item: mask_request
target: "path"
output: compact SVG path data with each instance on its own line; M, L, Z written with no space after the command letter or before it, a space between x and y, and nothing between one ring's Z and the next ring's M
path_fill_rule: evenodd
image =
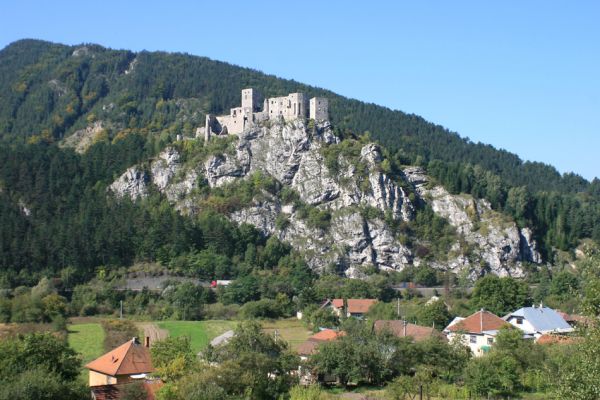
M143 331L144 335L150 338L150 345L156 342L164 339L168 337L169 333L167 330L159 328L156 323L148 322L139 322L135 324L139 329Z

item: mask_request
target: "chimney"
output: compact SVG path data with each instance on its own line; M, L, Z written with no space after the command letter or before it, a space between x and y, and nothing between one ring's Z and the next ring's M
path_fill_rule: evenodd
M406 337L407 335L407 321L405 320L403 320L403 336Z
M482 333L483 331L483 315L484 309L482 308L480 312L480 329Z
M150 347L150 338L149 336L145 336L145 340L144 345L147 349L148 348Z

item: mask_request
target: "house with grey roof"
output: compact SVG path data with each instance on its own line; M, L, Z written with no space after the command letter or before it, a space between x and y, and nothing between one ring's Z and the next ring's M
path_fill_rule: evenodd
M514 326L522 330L526 333L534 336L536 340L544 334L555 333L561 334L573 332L573 329L558 312L548 307L541 306L524 307L504 317L505 320Z

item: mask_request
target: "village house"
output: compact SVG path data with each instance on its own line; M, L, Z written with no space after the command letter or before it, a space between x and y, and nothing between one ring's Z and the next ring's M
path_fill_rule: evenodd
M396 336L402 338L406 337L411 338L414 342L418 342L433 338L437 338L446 339L446 337L439 331L433 328L410 323L404 320L377 320L374 324L373 328L376 333L387 331L389 331Z
M559 310L555 310L571 327L575 328L588 326L593 321L589 317L577 314L570 314Z
M306 362L310 357L318 352L318 347L324 343L332 342L345 335L346 332L329 329L324 329L310 337L298 347L297 352L302 362ZM317 378L324 382L335 382L335 377L327 375L322 375L318 377L314 376L310 370L306 368L304 363L298 367L298 375L300 379L300 383L304 385L314 383Z
M483 309L465 318L457 317L443 330L450 342L457 339L470 348L473 356L480 356L488 352L492 347L499 330L504 327L512 327L509 323L501 318L490 312Z
M306 361L309 357L317 352L319 346L323 343L330 342L336 340L345 334L343 331L338 331L330 329L325 329L311 336L304 342L299 346L297 352L300 357L302 361Z
M135 337L125 343L109 352L92 361L85 366L89 371L89 383L92 393L92 398L96 400L116 400L120 398L120 394L125 386L134 382L140 382L143 386L148 394L148 399L154 399L153 394L157 388L161 386L162 382L158 380L149 379L148 375L154 371L151 360L149 349L150 342L147 336L143 345Z
M556 310L540 305L540 306L524 307L504 317L504 319L512 325L520 329L525 333L534 336L536 340L545 334L563 334L575 331Z
M363 318L365 314L369 311L370 307L377 303L377 299L329 299L320 307L322 308L329 307L333 313L340 317L344 315L347 317Z

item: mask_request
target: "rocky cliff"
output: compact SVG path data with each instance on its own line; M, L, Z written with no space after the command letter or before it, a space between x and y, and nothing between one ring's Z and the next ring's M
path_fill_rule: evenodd
M181 155L176 146L168 148L146 166L134 166L128 170L108 188L118 196L128 196L134 199L145 197L152 186L163 194L184 214L198 211L198 185L215 188L228 186L259 173L275 178L281 185L298 194L298 201L292 201L277 194L263 192L248 204L242 204L230 213L230 218L240 223L250 223L266 234L276 236L302 252L311 266L318 271L334 267L352 277L360 277L365 266L398 270L427 262L434 267L456 271L467 268L470 275L477 275L483 270L501 275L521 275L520 262L540 262L540 257L528 229L519 230L514 222L493 211L487 202L462 195L452 195L439 186L432 186L422 169L410 167L392 177L382 165L383 159L379 146L372 143L360 143L357 151L347 151L327 122L313 127L298 119L292 122L273 122L244 131L229 150L206 155L195 163L181 162ZM460 242L467 242L472 250L466 253L458 242L446 260L419 259L411 248L400 240L392 225L413 221L419 202L429 204L434 212L447 219L456 229ZM325 224L313 224L307 216L307 209L323 218Z

